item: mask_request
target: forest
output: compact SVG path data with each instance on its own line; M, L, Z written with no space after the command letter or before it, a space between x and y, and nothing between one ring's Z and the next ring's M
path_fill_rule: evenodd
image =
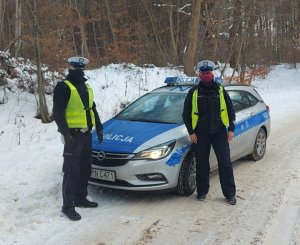
M113 63L133 63L137 65L152 64L156 66L183 66L186 74L191 75L198 60L205 59L228 64L242 74L248 68L255 68L280 63L287 63L295 66L300 60L300 0L294 0L122 0L0 0L0 50L9 51L15 57L22 57L30 59L40 64L46 64L54 70L65 69L67 57L78 55L86 57L90 60L91 68Z

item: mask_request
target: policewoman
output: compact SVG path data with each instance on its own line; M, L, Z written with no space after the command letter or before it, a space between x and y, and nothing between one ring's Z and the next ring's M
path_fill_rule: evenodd
M87 79L84 76L84 69L89 60L83 57L72 57L67 60L70 66L68 74L65 80L58 83L54 89L53 104L53 117L58 127L58 131L62 134L62 138L64 143L64 150L63 155L64 159L63 166L63 174L62 192L63 200L62 213L72 220L78 220L82 217L75 211L75 207L93 208L98 206L98 203L87 200L88 193L87 188L89 178L91 173L92 153L92 143L91 132L94 126L97 132L99 143L101 143L103 136L102 131L103 127L96 109L92 88L86 83Z
M196 70L199 81L198 85L192 88L189 92L185 100L183 114L183 119L191 140L196 158L196 170L197 196L198 200L203 201L205 199L210 187L209 182L210 165L209 160L210 151L212 146L217 158L220 181L223 194L229 204L236 205L236 189L231 159L230 154L229 141L233 139L235 126L235 112L231 100L227 93L220 84L215 81L213 71L216 65L211 61L205 60L198 63Z

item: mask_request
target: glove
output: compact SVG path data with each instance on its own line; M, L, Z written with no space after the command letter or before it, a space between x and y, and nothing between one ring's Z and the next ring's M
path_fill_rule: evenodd
M65 133L64 136L65 145L68 150L72 149L75 144L75 141L72 135L68 132L69 133Z
M103 131L101 129L97 129L96 131L98 139L98 142L101 143L103 139Z

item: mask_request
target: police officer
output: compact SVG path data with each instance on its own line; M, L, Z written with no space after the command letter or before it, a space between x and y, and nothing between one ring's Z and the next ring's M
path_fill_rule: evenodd
M236 189L231 159L230 154L229 141L233 139L235 126L235 112L231 100L227 93L220 84L215 81L213 71L216 65L211 61L205 60L198 63L197 70L199 80L199 84L190 90L185 100L183 114L183 119L189 134L190 139L192 143L196 158L196 171L197 193L197 197L199 201L204 201L209 190L209 175L210 171L209 158L211 147L212 145L218 161L218 166L221 188L224 195L229 204L236 205Z
M53 105L53 117L58 127L58 131L62 134L64 143L63 181L62 186L62 190L63 202L62 211L70 220L78 220L82 217L75 211L75 207L93 208L98 206L98 203L90 201L86 198L88 194L87 189L88 180L90 176L91 172L92 152L91 147L92 142L91 137L91 130L95 125L99 143L101 143L103 136L102 131L103 127L100 120L94 101L93 92L91 88L86 82L87 79L84 76L85 65L90 61L83 57L72 57L67 60L70 66L68 74L65 80L57 84L54 90Z

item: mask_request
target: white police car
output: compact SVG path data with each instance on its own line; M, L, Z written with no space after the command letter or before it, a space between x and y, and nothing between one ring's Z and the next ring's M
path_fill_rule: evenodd
M93 160L91 177L89 183L105 187L139 191L174 189L181 195L191 195L196 189L196 163L187 131L182 119L183 104L189 89L198 82L197 78L181 78L175 77L166 79L166 86L158 88L146 94L131 104L113 118L104 123L104 138L101 144L97 142L95 131L93 135ZM226 90L231 98L236 112L236 123L235 136L230 144L232 161L236 160L244 156L248 156L254 160L260 160L265 155L267 137L270 132L270 120L269 109L252 86L240 85L224 85ZM212 149L210 160L211 169L217 169L217 164L215 155Z

